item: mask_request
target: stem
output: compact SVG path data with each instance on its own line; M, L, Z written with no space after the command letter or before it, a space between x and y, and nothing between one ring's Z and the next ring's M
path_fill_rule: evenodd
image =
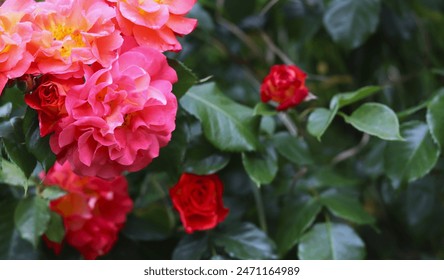
M273 0L269 2L261 11L259 15L262 16L264 16L274 5L278 3L279 0Z
M256 204L256 206L258 214L259 223L262 230L266 233L268 233L267 223L266 222L265 211L263 203L260 185L258 184L257 186L253 186L253 193Z
M357 155L368 143L370 139L370 137L368 134L364 133L362 138L359 144L356 146L342 152L335 156L331 162L332 165L338 164L338 163L353 157Z
M429 99L418 105L407 109L398 113L397 114L398 119L402 119L411 115L427 107L430 102L430 99Z
M297 130L297 128L293 121L290 118L287 113L283 112L279 112L278 115L278 116L284 125L292 136L296 137L298 133Z

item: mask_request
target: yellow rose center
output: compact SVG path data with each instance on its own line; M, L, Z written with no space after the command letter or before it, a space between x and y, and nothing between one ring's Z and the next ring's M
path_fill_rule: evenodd
M61 56L65 58L71 55L72 48L84 47L85 45L83 38L80 31L74 29L74 28L63 25L55 25L50 30L53 36L54 40L64 41L60 51Z

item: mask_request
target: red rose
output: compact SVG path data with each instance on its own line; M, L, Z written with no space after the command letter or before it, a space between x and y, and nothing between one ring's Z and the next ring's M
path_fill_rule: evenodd
M223 184L217 175L203 175L203 176L185 173L181 177L176 185L170 189L170 196L174 206L180 214L180 218L187 233L191 233L196 230L206 230L214 228L219 223L223 221L227 215L229 210L223 206L222 196L223 190Z
M111 181L107 181L99 178L93 177L77 176L72 170L68 162L63 165L56 163L47 174L44 178L44 184L52 186L57 185L68 193L67 194L50 202L50 209L60 215L63 219L65 230L65 236L63 241L75 248L83 255L85 259L94 259L109 252L117 240L118 234L126 220L126 215L131 211L133 204L128 194L127 188L128 188L127 182L124 176L120 176ZM61 251L61 244L55 243L44 237L44 239L48 246L54 250L56 254Z
M277 110L284 110L297 105L303 101L308 95L308 90L304 83L307 76L301 69L293 65L273 65L269 73L263 80L260 90L262 103L272 100L279 103Z
M40 134L42 137L54 131L55 127L59 120L67 115L65 107L65 101L66 93L71 86L82 83L82 79L73 79L65 80L59 79L51 75L44 75L41 79L37 88L30 94L25 95L25 101L29 106L37 111L39 120Z

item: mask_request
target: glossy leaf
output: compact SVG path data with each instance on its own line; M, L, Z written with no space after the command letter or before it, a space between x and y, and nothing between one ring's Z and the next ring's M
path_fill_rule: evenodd
M253 110L245 106L239 104L233 101L219 92L214 83L208 83L192 87L180 101L181 104L186 111L193 115L201 121L204 133L206 137L214 146L223 151L240 152L255 150L258 146L257 133L259 122L258 118L253 117Z
M280 155L281 155L290 161L296 164L301 165L309 165L313 163L313 160L311 156L310 151L308 146L302 138L297 138L292 136L288 133L284 132L280 132L273 137L273 142L276 148Z
M346 122L350 124L357 129L363 132L380 138L384 140L403 140L400 134L399 127L399 123L396 114L388 107L382 104L376 103L365 103L352 113L352 115L350 116L343 115Z
M307 129L310 134L315 137L320 141L322 136L325 132L331 123L335 116L337 112L337 110L332 111L324 108L316 108L309 116L307 125Z
M298 250L299 258L303 260L342 260L363 259L365 255L365 246L362 240L350 226L343 224L326 222L317 224L301 238Z
M29 186L27 177L25 175L21 169L15 164L8 161L4 159L1 159L0 164L0 182L6 184L19 187L23 187L26 193L28 186Z
M65 234L65 230L62 217L56 213L54 212L50 212L50 218L45 234L48 239L52 241L57 243L61 243L63 241Z
M430 172L437 162L439 154L439 148L433 140L428 128L427 124L417 121L413 121L403 124L401 127L401 133L406 141L389 143L385 150L385 169L387 174L392 181L392 183L395 188L399 187L402 182L411 182L424 176Z
M376 93L381 90L381 88L377 86L367 86L362 88L361 88L353 92L350 92L337 94L331 99L330 104L330 109L332 110L339 109L348 105L352 104L368 97Z
M229 163L230 159L230 154L222 152L216 149L203 137L200 137L195 139L190 145L185 156L184 169L185 172L201 175L213 174L219 171L225 167Z
M39 242L40 238L46 230L50 219L50 212L47 200L45 200L37 196L32 197L28 197L20 201L15 211L14 216L15 225L19 232L22 238L28 241L36 248Z
M217 246L223 247L230 257L238 259L272 259L276 258L275 251L275 244L266 234L251 223L243 223L241 224L233 224L227 229L217 234L214 241Z
M275 240L276 240L278 251L280 255L283 255L295 245L299 242L300 239L303 234L312 224L321 210L321 206L317 200L311 199L301 205L297 205L296 207L292 207L282 210L281 217L277 231Z
M427 123L429 127L432 136L435 142L439 145L441 149L444 149L444 109L443 111L444 105L444 87L438 93L432 100L428 105L427 116Z
M33 154L38 161L42 164L43 168L47 171L53 166L56 158L49 145L49 136L41 137L39 128L37 115L34 110L28 109L26 112L23 122L23 128L25 135L25 141L27 150Z
M176 72L178 77L178 81L174 84L173 85L173 92L179 100L193 85L197 83L198 79L196 75L184 64L180 61L175 59L168 59L168 64L175 69Z
M375 222L374 218L364 210L363 206L359 202L359 201L349 196L344 195L339 193L330 191L330 192L323 193L320 197L320 202L324 205L336 216L355 223L360 224L370 224Z
M174 251L172 257L173 260L198 260L202 258L202 257L208 249L208 236L204 234L200 233L196 233L192 235L187 235L183 238L182 238L177 246Z
M371 34L375 32L379 22L379 15L381 4L379 0L332 0L328 6L323 19L324 25L334 41L349 49L353 49L360 46Z
M275 150L273 146L269 146L262 151L258 152L250 152L242 154L242 159L243 165L247 173L250 177L257 185L268 184L272 182L276 175L278 170L278 164L277 155Z
M12 200L1 200L0 203L0 260L9 260L24 259L28 260L37 258L37 253L32 247L30 243L26 241L21 238L18 232L14 227L14 210L16 206L16 201Z

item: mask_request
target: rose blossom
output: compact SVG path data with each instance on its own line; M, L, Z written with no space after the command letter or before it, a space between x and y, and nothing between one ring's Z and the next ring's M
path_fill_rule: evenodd
M185 230L189 234L197 230L206 230L214 228L219 223L223 221L228 214L229 210L223 206L222 196L223 190L223 185L218 176L214 174L210 175L196 175L187 173L183 173L178 182L174 187L170 189L170 196L174 206L180 214L180 218Z
M67 117L61 120L59 129L52 136L50 140L51 147L60 162L70 161L75 172L81 175L96 176L104 178L112 178L124 171L136 171L143 168L159 155L159 149L167 144L170 140L172 132L175 128L175 122L177 103L175 96L171 93L172 85L177 79L175 71L167 63L166 57L157 51L146 47L136 47L123 52L110 68L100 69L87 68L86 81L84 85L72 87L66 98Z
M115 11L102 0L47 0L43 2L38 2L31 18L34 23L34 32L32 42L28 48L35 57L35 61L28 73L33 74L48 73L53 74L76 73L82 70L82 64L100 63L104 67L108 67L117 57L117 52L123 41L119 31L115 27L113 21L115 17ZM78 78L83 73L77 73Z
M9 78L10 79L20 77L27 71L33 59L32 55L27 50L27 44L30 42L32 33L32 26L31 22L22 22L22 19L35 3L31 0L25 0L21 1L13 0L6 0L0 7L0 90L0 96Z
M39 120L40 134L42 137L54 131L59 120L67 115L65 107L65 102L66 92L74 85L82 84L84 80L72 78L65 80L52 75L44 75L39 79L37 88L30 94L25 95L25 103L32 108L37 111Z
M62 165L56 163L46 175L42 175L44 184L50 186L56 185L68 193L63 196L50 202L50 209L58 214L63 218L63 222L65 229L65 234L64 241L81 252L85 259L95 259L100 256L108 253L117 240L118 233L123 226L126 220L126 215L131 211L133 204L128 194L127 190L128 186L125 177L120 176L111 181L107 181L99 178L91 177L82 177L74 174L68 162ZM55 253L59 253L62 245L51 241L47 238L44 238L49 247L54 249Z
M182 47L178 41L176 35L182 36L191 33L197 25L197 19L186 18L185 16L192 8L197 0L108 0L108 2L115 3L117 12L117 20L123 33L128 36L134 36L139 45L148 46L163 51L180 51Z
M279 103L277 110L284 110L297 105L303 101L308 95L308 90L304 83L307 76L301 69L293 65L273 65L269 74L264 79L260 88L261 98L262 102L267 102L271 100Z

